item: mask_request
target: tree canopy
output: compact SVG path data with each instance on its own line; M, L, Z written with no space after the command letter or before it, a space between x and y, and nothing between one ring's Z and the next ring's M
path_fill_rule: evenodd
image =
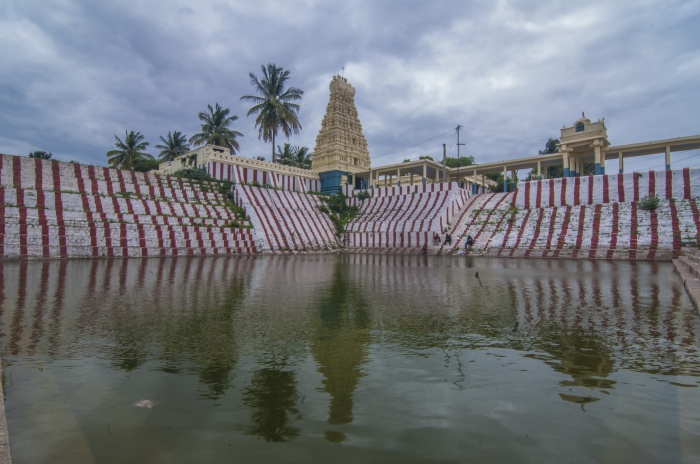
M460 158L446 157L446 165L450 168L454 168L474 165L475 161L473 156L461 156Z
M145 152L145 150L149 143L144 141L144 136L139 132L130 131L126 132L123 142L118 136L114 136L116 140L114 145L115 149L107 152L108 161L109 167L120 169L132 169L139 159L153 159L151 155Z
M473 156L464 156L459 158L450 157L446 157L446 163L447 167L452 168L462 167L467 166L474 165L475 161ZM417 159L421 160L425 160L436 161L433 157L429 155L422 155ZM405 163L412 161L409 159L406 159L402 162Z
M539 150L539 155L544 155L549 154L558 153L559 149L558 144L560 143L560 139L550 138L546 142L544 150Z
M487 178L497 183L489 187L491 192L504 192L504 177L502 173L497 174L486 174ZM513 191L514 187L519 181L518 175L516 170L515 177L508 180L508 190Z
M159 160L152 158L138 158L132 163L131 170L138 172L146 172L158 169L160 164Z
M247 116L256 114L255 126L259 131L259 139L272 143L272 162L276 162L275 141L280 129L287 139L293 134L298 134L302 127L297 115L300 107L296 102L302 98L303 90L293 87L286 88L286 84L290 75L289 71L277 66L273 63L261 66L261 79L251 72L249 76L251 85L258 95L250 95L242 96L241 99L255 104L248 111Z
M43 151L35 151L28 154L28 157L31 158L41 159L48 160L52 159L52 153Z
M229 116L230 112L229 108L221 108L217 102L214 108L207 104L207 111L198 113L201 123L201 132L192 136L189 141L193 145L198 146L206 143L229 148L232 153L236 153L240 146L235 138L244 136L239 132L229 128L232 123L238 119L238 116Z
M543 150L539 150L538 155L544 155L558 153L559 149L558 144L560 143L559 139L553 138L550 137L547 141ZM549 166L543 174L547 178L558 178L563 177L563 165L556 165L554 166ZM530 178L534 179L537 174L535 170L532 170L529 175Z
M167 139L161 136L160 137L162 144L155 145L155 148L160 149L159 153L161 162L171 161L180 156L190 151L190 146L186 139L186 137L178 131L173 132L168 132Z

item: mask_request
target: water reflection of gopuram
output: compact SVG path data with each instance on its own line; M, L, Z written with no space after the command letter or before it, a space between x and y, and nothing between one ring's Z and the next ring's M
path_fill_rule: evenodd
M353 395L362 374L361 367L365 361L371 340L370 334L371 318L367 302L357 284L349 279L343 265L339 262L334 266L332 283L324 290L317 304L319 317L311 345L311 352L319 366L319 370L324 376L324 391L331 395L329 410L328 423L332 425L345 425L353 421ZM346 438L343 433L333 430L328 430L325 437L330 441L342 441Z

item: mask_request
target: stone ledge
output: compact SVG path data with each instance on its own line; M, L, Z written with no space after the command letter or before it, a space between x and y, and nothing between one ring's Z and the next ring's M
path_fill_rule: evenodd
M697 276L700 272L700 266L693 262L682 257L672 261L683 282L687 292L697 312L700 314L700 280Z
M12 464L11 451L9 439L9 435L6 418L4 400L4 394L3 387L0 385L0 464ZM0 377L4 376L3 375L2 359L0 357Z

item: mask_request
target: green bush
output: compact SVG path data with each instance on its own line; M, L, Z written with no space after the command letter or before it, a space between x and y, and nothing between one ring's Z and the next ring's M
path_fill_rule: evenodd
M146 172L159 169L159 161L155 159L151 159L143 157L142 158L138 158L133 161L131 170L138 172Z
M355 197L361 201L362 201L371 197L368 191L364 190L356 194Z
M233 212L235 213L235 215L243 221L247 221L249 220L247 216L246 215L244 208L240 206L231 200L228 200L226 203L227 208Z
M230 193L233 186L233 183L229 181L225 181L221 182L217 190L219 194L223 195L227 195Z
M323 197L323 200L326 204L326 206L319 206L320 210L328 215L336 227L336 234L339 238L345 230L344 227L349 222L358 214L359 210L358 206L349 206L347 203L347 198L341 193L337 193L330 196Z
M212 177L207 173L205 169L199 168L187 168L176 171L173 175L180 178L185 178L195 180L200 180L211 181Z
M660 198L655 194L651 194L644 197L638 203L639 208L646 211L656 210L659 206L660 202Z

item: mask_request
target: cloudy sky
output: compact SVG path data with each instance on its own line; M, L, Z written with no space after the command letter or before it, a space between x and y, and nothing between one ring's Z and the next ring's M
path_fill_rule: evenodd
M36 149L51 151L56 159L106 165L105 152L113 148L114 136L129 130L140 131L152 147L170 131L181 131L189 137L200 130L197 114L217 102L240 117L233 127L245 135L239 140L241 156L270 156L270 146L258 140L253 118L244 116L250 105L239 97L253 93L247 73L260 73L260 65L272 62L291 71L290 84L305 91L299 116L304 130L289 141L312 149L329 97L328 83L340 71L356 89L356 104L375 167L427 154L441 156L443 142L451 156L456 156L455 126L461 125L462 154L473 155L479 163L533 155L565 124L570 126L584 110L591 119L605 118L610 142L614 145L700 134L700 2L671 0L510 1L320 0L240 0L187 2L178 0L10 0L0 3L0 153L25 155ZM674 167L700 166L700 152L674 154ZM663 155L637 163L640 169L663 168Z

